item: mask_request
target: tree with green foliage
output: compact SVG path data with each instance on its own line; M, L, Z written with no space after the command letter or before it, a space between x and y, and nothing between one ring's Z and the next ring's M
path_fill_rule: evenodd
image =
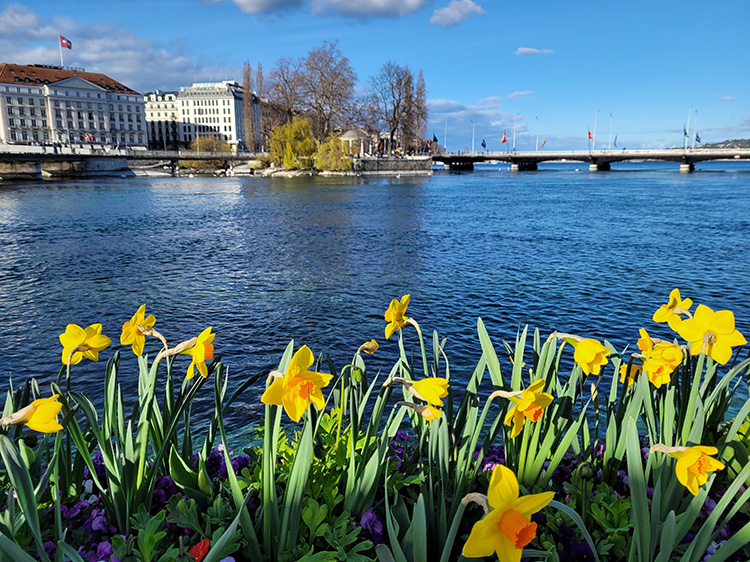
M310 124L307 120L298 117L294 117L291 122L275 128L271 131L270 142L270 147L274 162L286 169L299 169L312 167L312 157L315 152L315 142L312 135Z
M349 171L353 169L353 162L344 143L337 137L331 135L328 140L321 144L315 156L315 167L320 170L327 171Z
M232 152L231 146L224 141L217 135L199 135L190 145L190 149L196 152L219 152L228 153ZM226 167L226 160L180 160L180 167L197 169L206 168L222 168Z

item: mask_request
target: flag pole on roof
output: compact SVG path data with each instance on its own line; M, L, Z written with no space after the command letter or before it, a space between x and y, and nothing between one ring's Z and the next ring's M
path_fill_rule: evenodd
M72 42L63 36L59 34L59 49L60 53L61 67L64 67L62 49L64 48L72 50Z

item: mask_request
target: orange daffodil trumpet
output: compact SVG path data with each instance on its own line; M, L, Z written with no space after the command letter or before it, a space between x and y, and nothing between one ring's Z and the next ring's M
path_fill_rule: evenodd
M554 493L548 492L519 497L519 487L515 474L508 468L499 464L492 472L487 497L480 494L470 494L463 499L464 504L474 501L484 506L486 516L475 524L463 548L463 556L469 558L487 557L494 553L501 562L519 562L522 556L522 549L536 537L537 524L530 521L531 515L543 509L553 498Z
M57 416L62 408L62 404L56 400L60 396L57 393L49 398L37 399L27 406L7 417L0 420L0 427L4 428L10 425L23 424L36 431L43 433L51 433L59 431L62 427L57 420Z
M727 363L732 357L732 347L747 344L746 338L735 328L735 320L734 315L730 310L715 311L704 305L698 305L694 317L683 321L677 326L676 330L682 338L691 344L691 354L696 355L704 353L722 365Z
M102 328L102 324L93 324L84 329L75 324L68 324L64 333L59 336L60 341L63 346L62 357L62 363L66 365L73 365L77 364L85 357L93 361L98 361L98 356L99 352L106 348L111 342L110 338L101 334Z
M408 294L402 297L400 301L393 298L390 304L384 315L387 324L385 330L385 334L386 340L390 338L396 330L400 330L408 324L413 325L421 334L419 326L416 321L405 316L406 311L410 301L410 295Z
M177 353L188 355L192 357L192 361L189 366L187 372L187 380L194 378L196 366L203 379L208 377L208 372L206 362L213 360L214 352L213 342L216 335L211 333L211 327L208 327L197 337L192 345L187 345L185 349L178 351Z
M653 321L659 323L667 323L672 330L677 331L677 327L682 321L682 315L691 317L689 310L693 304L691 299L683 299L681 298L679 289L676 288L671 291L668 303L661 305L659 309L653 315Z
M553 395L541 391L544 387L545 382L542 378L532 383L526 390L513 392L497 391L492 394L491 398L497 396L509 399L515 404L507 413L505 419L505 424L509 426L513 425L511 434L511 438L515 437L522 431L527 418L534 423L539 420L545 408L551 404L553 400Z
M166 348L168 347L166 341L163 336L153 329L155 322L155 317L152 315L145 316L145 304L140 307L129 321L123 324L120 340L121 345L132 345L132 350L137 357L143 354L146 334L160 339Z
M264 404L282 406L289 417L297 423L312 402L321 412L326 405L321 389L328 385L333 375L308 370L314 362L314 357L311 351L307 346L302 346L294 355L290 361L285 373L273 372L270 377L273 381L263 394L261 400Z
M700 487L707 482L709 472L725 469L725 465L711 456L718 454L718 448L707 446L679 447L669 447L662 444L658 444L651 447L651 452L663 452L677 459L675 470L678 479L693 495L697 495Z

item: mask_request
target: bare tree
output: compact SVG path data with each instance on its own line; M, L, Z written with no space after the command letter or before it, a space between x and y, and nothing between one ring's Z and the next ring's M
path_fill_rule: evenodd
M338 47L338 42L325 41L322 46L311 50L302 62L302 91L306 105L313 116L316 135L322 139L328 136L334 127L345 125L353 95L355 82L357 77L349 62L348 58L343 55Z
M255 111L253 100L253 92L252 69L248 61L245 61L243 65L243 124L245 145L247 149L254 152L256 149L256 141Z
M426 132L426 128L428 117L428 112L426 100L426 88L422 70L419 71L413 106L415 121L415 132L421 141L425 141Z
M388 61L380 69L376 75L370 78L370 107L373 115L379 124L387 129L389 136L389 150L392 150L396 134L403 126L406 120L407 110L410 104L407 100L407 83L411 74L407 66L402 67L392 61Z
M301 61L297 59L293 59L289 57L282 57L276 62L276 66L270 74L272 85L270 88L269 96L278 110L283 114L283 123L291 122L295 114L299 113L303 105L302 82L302 78L300 70Z
M256 70L256 86L257 88L256 93L258 105L257 120L258 120L257 129L260 132L259 147L262 151L264 143L263 141L265 137L263 127L264 121L264 107L263 100L265 95L264 84L264 78L262 65L259 61Z

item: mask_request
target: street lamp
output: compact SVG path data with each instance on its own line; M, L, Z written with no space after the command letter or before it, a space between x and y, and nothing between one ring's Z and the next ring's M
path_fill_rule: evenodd
M514 115L514 120L513 139L513 152L517 151L516 150L516 126L517 118L519 114Z
M472 155L474 154L475 148L475 125L473 121L474 120L470 120L472 124Z
M539 145L538 141L539 139L539 120L537 116L535 116L535 118L537 122L536 144L536 147L535 149L538 153Z
M612 150L611 149L612 131L613 120L613 116L611 112L610 114L610 125L609 138L608 151Z

